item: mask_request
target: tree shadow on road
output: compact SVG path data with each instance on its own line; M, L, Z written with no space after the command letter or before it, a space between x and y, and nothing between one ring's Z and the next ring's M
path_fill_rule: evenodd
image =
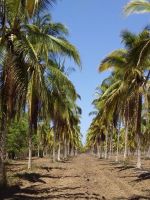
M136 168L130 165L124 166L126 165L124 165L120 166L114 167L120 171L124 171L129 169L133 169Z
M134 195L128 198L124 197L115 198L112 200L150 200L150 196Z
M24 172L26 173L18 173L14 176L24 180L26 180L33 183L40 182L40 183L44 183L46 182L41 179L42 178L41 174L37 173L30 173Z
M35 186L32 186L21 189L19 186L14 186L6 189L1 192L0 193L1 200L10 200L8 199L15 200L36 200L59 199L91 199L95 200L97 199L101 200L100 196L97 194L93 194L93 195L89 197L89 194L84 192L80 192L80 188L79 186L73 187L52 187L40 189Z
M46 170L48 172L52 170L58 169L59 170L66 170L66 168L62 167L39 167L42 169Z
M143 172L145 173L141 173L140 176L139 174L136 180L134 181L138 182L150 179L150 172Z

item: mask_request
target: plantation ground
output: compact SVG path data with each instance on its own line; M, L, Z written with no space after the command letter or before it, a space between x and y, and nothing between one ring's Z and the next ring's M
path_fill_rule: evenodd
M100 160L93 156L86 154L82 154L65 162L51 163L49 159L39 159L35 158L33 162L33 170L31 173L27 173L26 168L26 160L18 161L13 161L8 164L8 173L10 181L12 186L6 190L0 191L0 199L11 200L15 199L18 200L61 200L66 199L70 200L77 199L81 200L88 199L94 200L95 199L102 200L106 199L107 200L135 200L150 199L150 160L144 160L144 167L142 170L138 170L133 167L133 165L129 165L125 167L121 163L117 164L113 161L108 161Z

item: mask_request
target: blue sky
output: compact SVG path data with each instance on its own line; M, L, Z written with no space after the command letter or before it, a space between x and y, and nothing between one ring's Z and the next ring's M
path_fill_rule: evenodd
M126 18L123 14L123 7L129 0L58 0L57 4L52 8L51 12L53 17L53 21L57 22L61 22L66 25L70 32L69 41L75 45L79 51L81 56L82 64L82 71L78 70L78 69L70 75L70 78L73 82L76 88L82 99L78 102L83 111L81 121L81 131L83 135L83 143L85 140L85 135L87 130L90 125L92 117L89 116L89 112L93 110L91 103L95 96L95 90L98 85L108 76L109 72L102 73L98 73L98 66L100 62L107 54L116 49L122 47L120 36L121 30L129 29L130 31L137 32L142 30L150 21L150 15L146 14L142 15L133 15ZM74 68L74 63L70 63L71 64Z

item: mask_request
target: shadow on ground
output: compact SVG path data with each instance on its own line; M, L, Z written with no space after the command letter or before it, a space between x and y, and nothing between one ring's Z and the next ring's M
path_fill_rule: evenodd
M77 175L73 176L55 176L47 174L45 176L45 174L43 175L39 173L30 173L24 172L26 173L19 173L14 176L21 179L22 179L26 181L28 181L32 183L41 183L45 184L46 182L42 179L45 178L55 179L68 178L72 178L81 177Z
M143 196L139 195L136 195L132 196L128 198L123 197L112 199L115 200L150 200L150 196Z
M66 168L60 167L41 167L41 169L43 169L47 171L48 172L52 170L58 169L59 170L66 170Z
M142 181L149 179L150 179L150 172L143 172L145 173L141 173L135 181L139 182Z
M95 200L97 199L102 200L106 198L102 197L102 198L98 195L100 194L95 194L89 195L88 193L80 192L79 191L80 187L64 187L58 188L60 187L54 187L41 189L37 189L36 186L28 187L22 189L18 186L14 186L6 189L1 192L0 193L1 200L10 200L8 199L15 200L36 200L59 199L91 199ZM42 197L41 195L42 193Z

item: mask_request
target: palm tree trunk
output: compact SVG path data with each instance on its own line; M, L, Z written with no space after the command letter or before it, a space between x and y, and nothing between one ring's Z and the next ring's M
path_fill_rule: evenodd
M92 145L91 151L93 152L91 152L93 156L95 153L94 145Z
M75 156L79 155L78 154L78 150L76 146L75 148Z
M64 157L66 160L67 156L67 141L65 137L64 144Z
M100 158L101 157L100 146L97 142L97 157Z
M150 158L150 144L147 152L147 157Z
M136 127L137 143L137 166L136 164L137 168L141 168L141 121L142 105L142 98L141 94L138 95L137 104L137 114Z
M102 144L100 143L99 147L100 155L100 160L102 157Z
M68 140L67 147L67 154L69 157L70 153L70 142Z
M105 147L105 159L109 158L108 157L108 132L106 130L106 134Z
M53 146L53 162L56 162L56 156L55 147L55 143Z
M110 143L109 154L109 158L111 158L112 154L112 133L110 136Z
M0 187L5 187L7 184L7 179L5 163L6 155L6 142L7 130L8 132L7 127L8 127L7 124L8 123L7 120L7 112L8 114L7 106L7 102L6 95L7 97L6 92L7 94L6 86L4 86L1 91L1 112L2 116L1 121L0 140ZM5 76L6 75L2 76L5 77Z
M40 156L40 145L38 145L38 152L37 155L39 159Z
M117 132L117 145L116 158L116 162L118 162L119 153L119 149L120 137L120 125L119 128Z
M137 138L137 166L136 164L137 168L139 168L140 170L141 166L141 143L140 136L138 133Z
M2 115L1 127L0 142L0 188L3 187L5 187L7 184L6 168L5 166L6 150L6 143L7 127L7 122L6 124L7 119L6 116L3 112Z
M74 144L71 148L71 156L74 156Z
M29 140L28 143L29 141L29 146L28 159L28 170L31 170L32 166L32 126L30 122L29 130L29 134L28 138L29 136Z
M37 125L38 109L38 99L36 95L36 91L34 86L35 84L35 78L36 77L32 76L31 83L31 94L29 104L28 111L29 115L28 113L29 121L29 128L28 132L29 136L28 135L29 139L29 146L28 163L28 170L31 170L32 166L32 140L33 134L36 134L37 130Z
M150 121L149 118L149 108L150 110L149 106L149 102L148 97L149 91L146 91L146 93L144 97L145 101L144 100L146 111L146 124L148 125ZM147 152L146 155L147 158L150 158L150 144L149 142L149 147ZM146 81L147 80L148 81L150 75L150 71L149 70L147 77Z
M43 151L42 154L43 154L42 156L44 159L45 155L45 147L43 147Z
M48 157L48 146L46 146L45 149L45 156Z
M124 162L127 158L128 150L128 121L126 122L125 131L125 140L124 153Z
M60 161L61 160L60 156L61 152L61 143L59 141L58 149L58 153L57 160Z
M54 131L53 144L53 162L56 162L56 123L54 126Z

